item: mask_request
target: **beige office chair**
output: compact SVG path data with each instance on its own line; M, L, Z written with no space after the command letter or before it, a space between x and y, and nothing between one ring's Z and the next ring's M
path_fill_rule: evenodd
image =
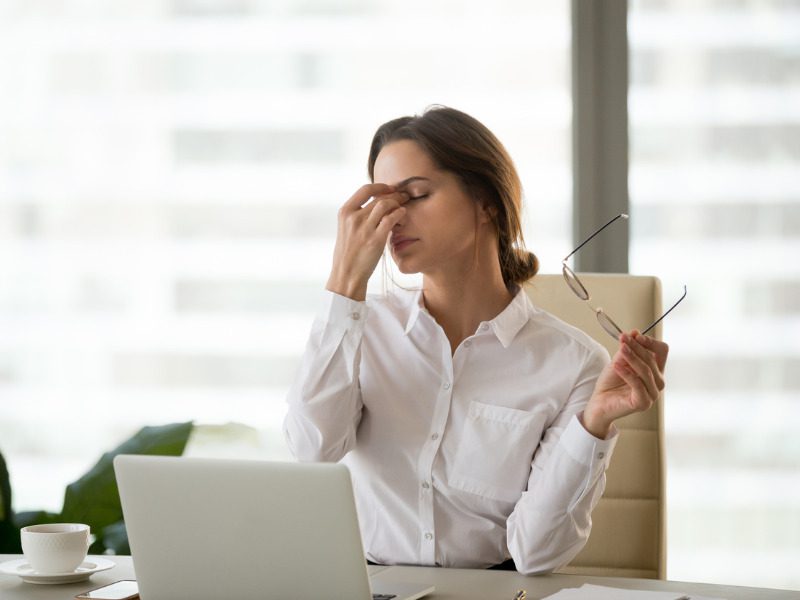
M661 400L646 413L634 414L619 421L620 436L608 472L605 492L593 514L593 528L586 546L562 572L574 574L653 578L663 579L665 575L665 489L663 435L663 394ZM625 275L581 274L578 275L592 297L589 302L581 301L569 288L561 275L537 275L525 288L535 304L587 333L604 345L613 356L618 344L601 328L594 313L587 304L602 308L624 330L644 328L661 315L662 306L660 282L657 278ZM661 339L660 324L649 334Z

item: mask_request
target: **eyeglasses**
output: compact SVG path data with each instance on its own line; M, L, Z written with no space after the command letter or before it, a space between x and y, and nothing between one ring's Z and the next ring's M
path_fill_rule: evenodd
M572 269L566 264L568 259L602 231L619 219L629 219L628 215L623 213L616 216L592 234L585 240L566 257L562 260L562 273L568 285L578 298L588 303L591 298L586 288ZM623 331L600 306L596 308L590 304L587 305L595 311L599 323L610 336L617 340ZM640 333L644 335L649 332L683 301L687 294L687 289L684 284L683 295L661 316Z

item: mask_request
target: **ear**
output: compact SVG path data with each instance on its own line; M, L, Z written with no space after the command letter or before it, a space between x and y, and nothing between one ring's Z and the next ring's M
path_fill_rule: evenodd
M477 213L478 223L481 224L488 223L496 225L498 213L497 207L487 201L482 199L477 204Z

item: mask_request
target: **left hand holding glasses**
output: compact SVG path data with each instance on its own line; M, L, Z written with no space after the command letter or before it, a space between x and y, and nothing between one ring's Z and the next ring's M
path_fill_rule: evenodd
M634 330L620 335L620 347L610 362L601 373L596 383L594 391L583 413L583 425L589 433L601 439L606 438L615 420L633 413L648 410L658 398L660 393L664 388L664 370L669 349L667 344Z

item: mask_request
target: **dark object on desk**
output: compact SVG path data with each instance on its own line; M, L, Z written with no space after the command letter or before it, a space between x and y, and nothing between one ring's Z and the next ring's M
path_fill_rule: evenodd
M509 559L504 562L493 566L488 568L488 570L498 570L513 571L517 571L517 569L513 560L514 559Z
M487 570L498 570L513 571L517 571L517 569L513 559L509 559L504 562L487 568ZM367 559L367 565L378 566L378 563L375 563Z
M133 454L179 456L183 453L193 428L192 421L143 428L112 451L105 453L87 473L66 488L62 511L58 513L43 511L33 511L14 514L9 520L11 491L4 462L0 456L0 499L8 498L8 502L4 504L7 521L4 525L0 515L0 553L21 553L19 530L26 525L63 522L88 523L96 540L89 549L89 554L103 554L109 551L114 554L130 554L129 548L113 466L113 459L118 454Z

